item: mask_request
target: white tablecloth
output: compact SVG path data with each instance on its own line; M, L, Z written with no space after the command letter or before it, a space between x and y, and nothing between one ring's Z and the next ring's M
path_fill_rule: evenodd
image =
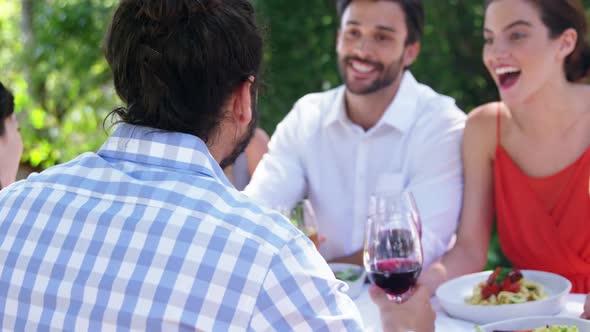
M368 293L369 284L366 284L364 289L360 296L354 300L360 312L364 322L365 327L367 331L381 331L381 323L377 307L372 302ZM435 324L436 332L474 332L474 323L450 317L445 313L434 296L431 301L436 312L437 316ZM585 295L581 294L569 294L567 297L567 304L565 310L558 315L573 317L579 317L583 310L583 306Z

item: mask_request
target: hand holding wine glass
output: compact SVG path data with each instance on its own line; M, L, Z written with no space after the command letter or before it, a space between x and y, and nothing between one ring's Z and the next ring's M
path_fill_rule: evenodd
M391 301L390 296L382 289L376 286L370 286L369 291L371 299L378 307L381 319L383 332L398 331L435 332L435 322L436 314L430 302L430 294L428 288L421 286L417 286L416 290L408 300L402 304Z
M364 256L364 264L371 282L385 290L395 302L401 303L407 299L411 293L421 271L423 262L422 249L419 232L419 215L414 203L410 204L412 200L405 196L410 193L404 194L382 194L371 197L365 243Z

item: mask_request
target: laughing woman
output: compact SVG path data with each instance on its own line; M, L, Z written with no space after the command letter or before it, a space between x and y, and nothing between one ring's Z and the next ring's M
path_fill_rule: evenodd
M16 177L19 163L22 154L23 146L22 140L18 128L18 122L14 113L14 99L11 93L0 83L0 189L14 182Z
M485 12L483 61L498 87L501 101L484 105L471 112L465 131L463 154L465 173L465 191L461 219L455 247L449 252L423 276L423 281L433 290L443 281L461 275L481 270L485 266L493 219L497 221L498 234L503 251L516 268L543 270L559 274L571 280L575 293L588 293L590 289L590 197L589 189L590 169L590 86L579 82L587 76L590 65L590 49L586 41L586 23L583 6L580 0L489 0L485 2Z

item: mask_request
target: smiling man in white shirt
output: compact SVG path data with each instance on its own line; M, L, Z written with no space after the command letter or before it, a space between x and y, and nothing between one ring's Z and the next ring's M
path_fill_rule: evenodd
M306 95L297 102L292 110L278 126L270 142L269 150L255 172L246 193L270 206L291 207L304 197L310 198L318 221L319 232L325 239L319 249L326 260L362 264L362 251L369 196L375 192L378 179L390 179L397 190L410 190L414 195L421 215L423 232L424 266L429 265L445 252L456 227L462 198L462 167L460 150L465 117L452 98L438 94L430 88L417 82L408 69L419 53L424 16L422 2L418 0L338 0L338 9L341 21L337 37L337 51L339 68L345 84L333 90Z

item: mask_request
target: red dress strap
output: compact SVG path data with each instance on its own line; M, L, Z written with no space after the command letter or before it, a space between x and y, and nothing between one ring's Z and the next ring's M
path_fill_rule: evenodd
M497 136L496 134L497 142L497 147L501 146L500 145L500 134L501 130L500 126L501 118L501 104L502 103L498 102L497 115Z

